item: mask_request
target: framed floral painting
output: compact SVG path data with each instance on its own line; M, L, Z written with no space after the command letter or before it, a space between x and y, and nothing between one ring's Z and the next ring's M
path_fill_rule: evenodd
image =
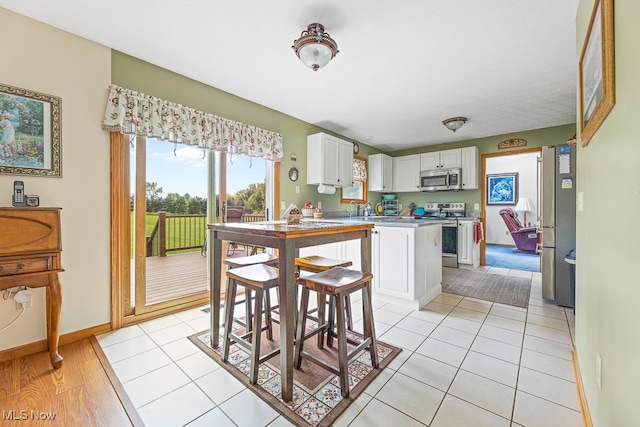
M14 87L0 83L0 173L5 174L28 175L52 177L61 177L61 98L30 90Z

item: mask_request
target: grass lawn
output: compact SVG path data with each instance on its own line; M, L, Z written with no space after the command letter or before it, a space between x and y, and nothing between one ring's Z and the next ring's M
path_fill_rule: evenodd
M166 242L167 248L181 247L189 245L199 245L203 242L206 225L206 219L204 216L195 218L184 218L178 223L171 221L170 223L176 225L167 227ZM145 235L149 236L152 232L158 221L158 215L155 213L147 213L145 224ZM134 222L134 216L132 212L131 217L131 230L133 230ZM199 249L187 249L178 252L191 252ZM133 255L133 235L131 241L131 252Z

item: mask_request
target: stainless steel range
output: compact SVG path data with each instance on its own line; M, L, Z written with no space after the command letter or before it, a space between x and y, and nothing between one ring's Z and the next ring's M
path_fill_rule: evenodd
M457 203L425 203L424 207L425 211L424 218L428 218L442 220L442 263L443 267L458 267L458 219L465 217L465 203L455 202Z

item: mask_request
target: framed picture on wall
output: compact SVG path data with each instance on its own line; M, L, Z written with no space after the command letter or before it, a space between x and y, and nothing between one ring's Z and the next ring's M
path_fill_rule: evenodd
M518 199L518 175L517 171L512 173L490 174L486 176L487 181L486 185L487 205L515 205Z
M593 136L615 104L615 76L613 0L596 0L594 6L579 62L580 118L581 144L584 148Z
M6 85L0 83L0 173L6 174L61 177L61 98L29 90Z

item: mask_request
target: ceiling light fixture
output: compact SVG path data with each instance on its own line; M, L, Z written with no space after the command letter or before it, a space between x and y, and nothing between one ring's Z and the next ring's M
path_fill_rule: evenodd
M307 30L303 31L299 39L295 40L292 48L301 61L308 67L316 71L328 64L333 57L339 52L337 44L330 36L329 34L324 32L324 25L317 23L313 23L308 26Z
M463 126L468 120L466 117L455 117L453 118L449 118L445 120L442 122L446 127L454 132Z

